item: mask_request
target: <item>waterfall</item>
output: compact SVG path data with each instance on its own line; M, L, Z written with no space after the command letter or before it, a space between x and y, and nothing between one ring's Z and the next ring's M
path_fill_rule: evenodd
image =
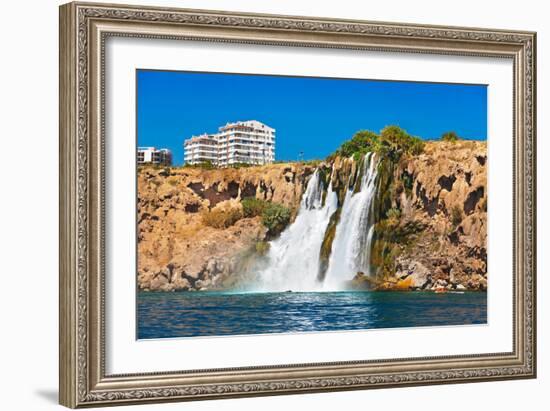
M340 220L337 226L324 285L324 289L332 289L341 287L342 283L350 280L360 271L366 275L370 275L370 255L374 230L374 224L371 211L376 187L377 163L375 154L368 153L365 157L363 174L359 191L355 193L353 187L347 191L341 212Z
M280 237L272 241L266 257L258 268L257 280L253 287L255 290L270 291L325 291L342 289L345 282L349 281L360 271L366 275L370 274L370 257L374 227L372 212L372 206L376 188L377 166L378 162L374 153L368 153L364 160L360 183L356 190L350 179L332 244L330 257L323 282L319 280L320 252L327 227L333 214L338 208L338 195L332 188L332 177L323 203L324 186L319 170L315 171L308 182L300 204L300 208L294 222L281 233Z
M298 213L294 222L275 240L271 242L264 266L259 273L256 288L265 291L275 291L298 290L302 291L319 289L321 285L317 280L319 265L319 252L326 228L333 213L337 208L337 195L332 189L332 183L328 187L324 204L322 199L324 190L323 183L319 170L316 170L310 179L303 195Z

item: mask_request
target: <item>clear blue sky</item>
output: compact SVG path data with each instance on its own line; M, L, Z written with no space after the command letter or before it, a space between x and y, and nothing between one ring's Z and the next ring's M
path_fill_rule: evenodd
M137 70L137 138L139 146L153 146L172 149L175 166L183 163L183 140L193 135L216 132L219 126L235 121L256 119L276 129L276 160L296 160L301 150L305 159L325 158L358 130L366 129L378 132L387 125L398 125L411 134L426 139L437 139L444 132L452 130L467 139L485 140L487 136L487 87L483 85L467 85L318 78Z

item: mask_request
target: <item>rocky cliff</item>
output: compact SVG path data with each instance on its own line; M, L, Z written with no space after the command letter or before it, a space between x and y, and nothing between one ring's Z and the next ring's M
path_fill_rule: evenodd
M360 161L337 157L317 165L294 163L252 167L206 170L198 168L141 168L138 173L138 286L144 290L192 290L226 288L239 281L250 265L265 252L270 235L261 217L244 213L242 199L252 197L270 203L278 203L289 209L293 220L308 180L317 166L325 179L337 193L341 204L351 181L358 181L361 172ZM455 142L427 142L421 154L404 156L395 162L381 160L379 166L374 218L374 234L371 257L371 277L358 272L350 286L377 289L487 289L486 229L487 215L487 155L485 142L460 141ZM335 213L328 227L320 254L321 263L329 257L339 213ZM231 217L226 225L209 223L204 217L216 213Z
M459 141L455 142L427 142L422 154L403 158L394 169L390 184L386 188L389 200L382 210L375 228L376 238L373 245L372 262L378 272L376 287L384 289L462 289L485 290L487 286L487 150L486 142ZM361 282L361 274L355 279Z
M138 169L138 284L140 289L169 291L174 290L194 290L218 288L232 281L230 277L246 259L265 239L268 231L258 216L247 218L241 214L242 208L241 199L253 197L286 206L295 214L308 176L315 170L313 166L302 164L276 164L265 166L206 170L192 167L174 168L161 168L145 167ZM236 212L241 218L227 227L220 228L205 224L204 217L206 212Z

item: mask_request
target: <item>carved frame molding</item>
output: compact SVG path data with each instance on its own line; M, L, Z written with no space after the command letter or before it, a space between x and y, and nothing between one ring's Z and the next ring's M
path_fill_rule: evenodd
M275 394L465 382L518 378L534 378L536 374L536 292L535 288L536 218L536 123L536 34L525 32L370 22L178 9L153 8L87 3L71 3L60 7L60 403L70 407ZM104 193L104 40L110 36L234 42L267 45L343 48L414 53L488 56L514 59L514 65L514 266L514 352L476 355L292 365L108 376L104 370Z

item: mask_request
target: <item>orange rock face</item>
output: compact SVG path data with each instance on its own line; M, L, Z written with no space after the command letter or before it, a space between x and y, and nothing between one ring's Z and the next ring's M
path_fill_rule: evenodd
M487 289L487 147L486 142L460 141L454 143L446 142L431 142L427 143L423 154L403 161L396 172L398 178L405 173L411 178L412 186L409 192L402 192L398 202L402 212L401 225L414 220L426 226L421 235L417 236L413 245L404 248L397 259L395 277L399 279L412 278L412 288L425 288L434 289L441 286L455 288L459 284L468 289Z
M241 209L240 200L246 197L254 197L283 204L295 211L301 197L305 180L315 170L311 166L299 164L276 164L257 167L253 167L206 170L191 167L158 169L150 167L141 168L138 172L138 284L140 289L168 291L177 290L195 290L216 288L234 272L245 254L265 238L267 229L262 225L259 217L239 219L236 223L225 229L214 228L205 224L201 216L208 210Z

